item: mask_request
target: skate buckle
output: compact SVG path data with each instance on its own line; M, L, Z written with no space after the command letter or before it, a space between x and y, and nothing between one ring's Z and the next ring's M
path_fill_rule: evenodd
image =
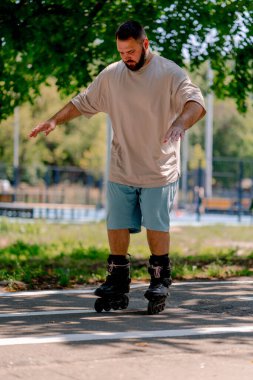
M108 265L108 272L110 275L113 271L114 266L115 266L113 262L109 264Z
M112 274L111 273L113 272L113 268L130 268L130 263L124 264L122 265L118 264L114 264L114 262L112 262L108 264L108 269L107 267L108 273Z
M152 266L152 267L154 270L154 277L156 278L160 278L161 276L160 277L162 268L161 266Z

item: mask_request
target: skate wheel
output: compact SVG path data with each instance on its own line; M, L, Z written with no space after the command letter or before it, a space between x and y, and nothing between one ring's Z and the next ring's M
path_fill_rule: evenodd
M148 305L148 314L151 315L155 314L153 302L149 302Z
M104 307L103 300L99 298L99 299L96 300L94 306L94 307L96 311L96 312L100 313L102 312Z
M151 315L158 314L164 310L165 308L165 303L160 304L155 301L150 301L148 304L148 314Z
M126 309L128 306L129 302L129 298L125 295L124 295L121 302L121 306L120 304L121 309Z
M111 309L110 305L107 303L104 305L104 310L107 312L109 312Z
M158 308L158 313L162 312L164 309L163 305L160 305Z

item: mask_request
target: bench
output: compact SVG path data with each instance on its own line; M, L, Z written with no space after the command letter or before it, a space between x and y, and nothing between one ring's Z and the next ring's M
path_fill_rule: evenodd
M225 198L221 198L215 197L217 198L204 198L202 204L203 208L207 211L223 211L223 212L227 211L234 212L238 211L238 200L236 199ZM241 201L241 210L244 211L248 211L250 210L251 200L248 198L243 198Z

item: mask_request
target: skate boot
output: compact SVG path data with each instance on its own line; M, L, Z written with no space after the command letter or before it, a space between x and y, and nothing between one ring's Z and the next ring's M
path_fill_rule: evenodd
M99 297L96 301L94 307L97 312L101 312L104 310L106 311L122 309L126 309L128 305L129 301L128 297L125 293L129 293L131 280L130 277L130 264L129 259L124 256L118 255L109 255L108 260L108 274L104 283L99 287L95 291L95 295Z
M150 265L148 269L149 273L151 277L150 285L144 295L149 301L148 306L148 314L157 314L165 309L165 305L166 299L169 294L168 289L172 282L171 275L171 269L170 260L167 254L162 256L158 256L152 255L149 260Z

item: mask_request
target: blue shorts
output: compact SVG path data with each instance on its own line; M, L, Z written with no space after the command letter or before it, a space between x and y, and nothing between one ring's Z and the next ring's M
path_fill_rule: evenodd
M128 229L132 233L141 232L141 225L150 230L168 232L170 227L170 212L172 208L178 181L175 182L162 187L150 188L142 188L115 183L109 181L107 187L107 229Z

